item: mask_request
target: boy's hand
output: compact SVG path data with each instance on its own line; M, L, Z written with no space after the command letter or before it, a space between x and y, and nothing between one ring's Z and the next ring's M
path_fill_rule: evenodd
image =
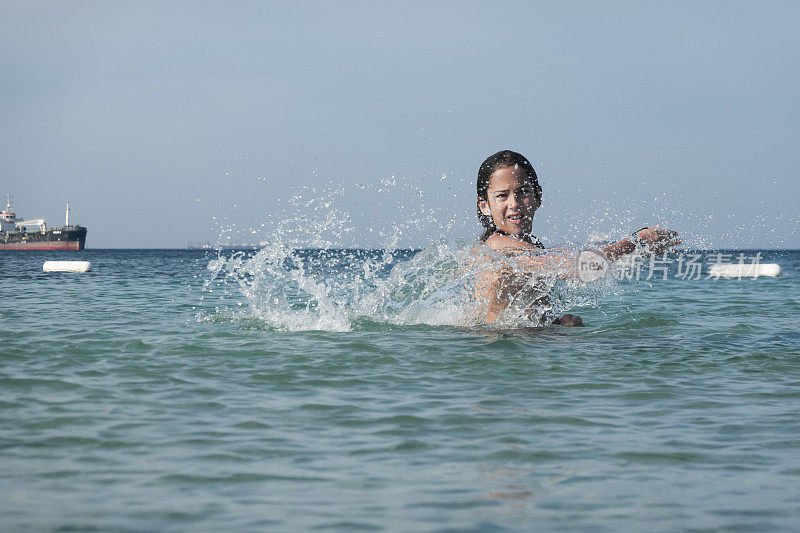
M660 254L672 247L677 245L682 244L682 240L678 239L678 233L674 231L660 228L659 226L653 226L637 231L634 235L635 241L644 246L647 252L654 254Z

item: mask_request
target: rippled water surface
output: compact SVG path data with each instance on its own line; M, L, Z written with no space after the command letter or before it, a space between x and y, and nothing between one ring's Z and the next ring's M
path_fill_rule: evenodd
M271 258L192 251L92 250L79 253L30 252L0 254L0 480L0 526L4 530L335 530L348 531L693 530L794 531L800 524L800 252L766 252L764 261L780 263L785 275L773 279L624 281L576 303L587 327L494 331L451 324L453 291L439 281L453 273L448 261L413 253L308 252L291 265L279 254ZM91 274L42 273L46 259L84 259L93 262Z

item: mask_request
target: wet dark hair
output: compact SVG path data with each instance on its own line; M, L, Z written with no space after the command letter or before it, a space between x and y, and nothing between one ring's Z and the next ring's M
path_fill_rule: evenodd
M479 203L481 199L488 201L488 189L491 176L495 171L505 168L514 167L521 168L527 175L533 188L537 201L541 202L541 190L536 173L532 165L522 154L509 150L502 150L488 157L481 165L478 172L477 187L477 213L480 224L486 229L479 241L485 242L496 230L491 216L482 214Z

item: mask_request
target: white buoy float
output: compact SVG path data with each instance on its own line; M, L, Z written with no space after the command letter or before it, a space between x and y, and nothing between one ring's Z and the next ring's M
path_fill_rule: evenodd
M43 265L43 271L48 272L56 272L60 271L71 272L88 272L92 270L90 261L46 261Z
M780 265L768 263L764 264L756 263L747 264L741 263L736 264L732 263L730 264L715 264L710 267L709 274L712 277L741 278L754 278L764 276L776 277L781 275Z

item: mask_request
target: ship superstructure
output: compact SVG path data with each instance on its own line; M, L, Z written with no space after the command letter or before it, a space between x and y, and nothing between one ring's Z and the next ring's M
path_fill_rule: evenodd
M5 207L0 213L0 250L84 250L87 228L77 225L70 225L69 220L70 207L67 201L65 226L60 228L48 228L45 219L39 219L21 220L17 218L11 204L10 195L7 195L7 202Z

